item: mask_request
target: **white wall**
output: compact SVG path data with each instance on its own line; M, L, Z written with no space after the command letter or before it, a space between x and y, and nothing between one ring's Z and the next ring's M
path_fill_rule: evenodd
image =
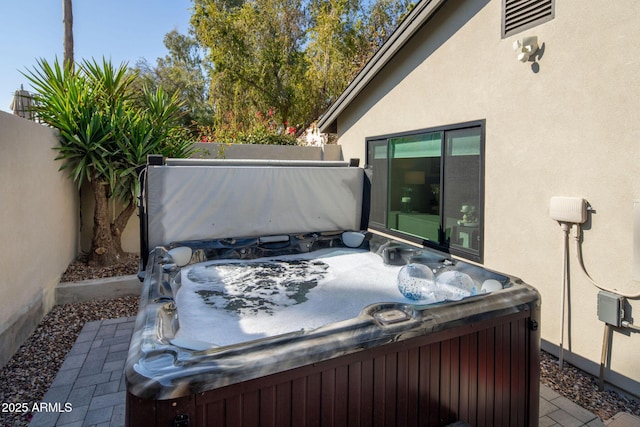
M58 170L60 163L54 160L56 153L52 148L58 144L56 133L49 128L4 112L0 112L0 272L0 366L4 365L23 341L31 333L42 317L53 306L55 295L54 289L69 263L77 255L78 209L77 191L71 180Z
M580 0L556 1L555 19L505 39L501 39L501 0L466 2L448 1L423 31L418 33L338 119L339 140L345 157L365 157L365 137L485 119L486 125L484 266L518 276L539 289L542 295L542 335L546 349L554 351L560 336L560 304L563 264L562 234L559 225L549 217L549 201L552 196L584 197L594 209L584 231L584 260L589 273L602 284L626 292L640 292L640 282L633 280L633 244L640 236L633 236L633 202L640 199L640 61L631 47L637 45L640 34L640 2L593 0L587 8ZM565 337L565 358L597 374L604 326L597 318L597 289L588 282L577 264L573 246L571 250L570 339ZM614 332L610 367L606 379L640 395L640 365L636 351L640 344L640 334L627 331ZM544 50L537 64L519 62L512 47L514 39L535 34ZM630 301L631 314L640 325L640 300Z

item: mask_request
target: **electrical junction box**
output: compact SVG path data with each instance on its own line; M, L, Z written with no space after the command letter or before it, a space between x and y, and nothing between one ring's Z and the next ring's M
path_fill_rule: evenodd
M577 197L559 197L557 196L550 199L550 217L556 221L577 224L581 224L587 221L587 207L586 202L584 199Z
M619 295L604 291L600 291L598 294L597 307L598 319L613 326L620 327L622 320L624 317L624 297Z

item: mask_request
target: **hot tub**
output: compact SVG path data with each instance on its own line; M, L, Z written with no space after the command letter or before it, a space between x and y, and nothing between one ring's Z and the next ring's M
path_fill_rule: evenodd
M355 425L360 426L444 425L460 420L476 426L537 425L539 390L539 294L519 279L454 259L441 252L407 245L368 233L360 245L347 244L343 230L267 234L256 237L189 239L154 246L148 253L140 307L126 365L127 397L127 426ZM405 297L398 289L398 274L406 264L428 267L436 278L456 273L471 278L475 291L457 300L418 301Z

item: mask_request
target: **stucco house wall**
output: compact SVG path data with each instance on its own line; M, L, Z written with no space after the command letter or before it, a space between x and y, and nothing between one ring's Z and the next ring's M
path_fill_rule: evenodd
M554 19L509 37L501 38L502 0L447 1L348 105L337 116L337 133L345 158L367 158L364 138L485 119L484 267L515 275L538 288L542 296L542 326L543 348L557 354L561 330L560 304L563 279L563 237L559 224L549 217L549 201L552 196L584 197L593 208L584 227L582 246L586 269L601 285L628 293L640 292L640 277L634 276L634 245L640 241L640 231L634 232L634 202L640 201L640 61L633 50L640 38L640 2L593 0L587 5L579 0L556 1ZM565 339L565 359L597 375L601 356L604 326L597 316L597 289L589 282L577 264L575 247L570 243L570 285L568 330ZM614 331L605 379L627 390L640 395L640 334L626 328ZM518 62L512 44L516 39L535 34L542 49L536 62ZM627 315L640 325L640 300L628 300Z
M62 274L77 254L79 222L77 189L71 180L58 170L60 163L54 160L56 152L51 148L58 145L57 133L51 129L33 122L4 112L0 112L0 248L0 289L2 293L0 300L0 367L5 364L55 303L55 288Z

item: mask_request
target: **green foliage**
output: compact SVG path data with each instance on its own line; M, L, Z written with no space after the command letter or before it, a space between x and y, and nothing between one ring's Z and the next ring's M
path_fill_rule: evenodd
M183 158L190 155L192 144L192 139L189 131L181 125L180 121L182 105L178 98L178 93L170 97L160 86L154 91L144 89L144 98L146 109L141 111L129 110L122 119L124 125L118 135L117 141L120 167L118 174L119 185L115 187L115 196L122 200L127 200L134 196L138 180L136 169L145 163L149 154L160 154L166 157Z
M363 26L360 1L355 0L312 0L309 5L311 24L307 32L308 40L305 52L309 65L306 72L308 90L315 101L314 106L310 113L311 117L315 119L336 99L352 79L367 59L371 51L364 49L365 45L361 39Z
M214 142L226 145L233 144L254 144L277 145L298 145L295 128L278 124L274 117L275 109L269 109L266 114L258 112L254 120L251 129L247 130L240 129L229 125L220 126L215 129L209 126L204 126L200 128L200 133L199 140L202 142Z
M110 148L114 130L111 114L119 109L116 100L102 105L109 90L113 93L121 93L117 86L125 86L130 83L130 79L117 79L123 76L110 70L105 73L111 80L95 84L94 75L80 71L76 72L71 66L63 67L57 60L52 64L40 59L37 68L27 76L36 90L34 110L40 120L60 131L61 145L57 147L58 153L57 159L65 161L60 169L69 169L69 174L80 188L83 181L99 180L113 183L115 174L112 163L108 161L112 155ZM86 69L96 72L91 66Z
M160 88L153 92L145 91L143 107L137 107L131 102L132 94L131 86L136 76L127 73L126 63L115 68L109 61L103 59L102 63L86 60L79 65L77 70L70 67L62 67L57 59L51 64L44 60L39 60L35 69L25 75L31 82L35 90L35 112L42 121L60 131L61 139L57 159L63 161L61 168L68 170L70 176L80 188L84 180L90 181L95 180L109 184L110 192L126 202L133 198L136 182L133 170L146 162L146 155L152 153L170 155L174 157L187 155L191 142L180 123L182 105L176 96L170 97Z
M63 161L61 169L66 170L79 187L86 181L91 183L95 204L94 208L92 245L89 259L91 264L110 265L118 261L122 252L121 235L135 207L134 198L137 182L137 167L144 165L148 154L160 154L173 157L185 157L189 152L192 145L189 134L180 124L183 105L176 94L170 96L160 87L154 90L143 90L142 102L137 104L132 101L132 85L136 78L135 74L127 73L126 63L115 68L109 61L103 59L102 63L86 60L78 65L77 71L73 65L62 67L56 59L52 64L40 59L37 67L25 76L30 80L35 90L35 113L43 122L59 130L61 139L56 159ZM107 200L114 197L120 200L124 207L112 222L110 222Z
M255 124L255 112L274 108L281 124L288 123L303 125L306 119L294 106L295 100L303 98L300 94L305 84L304 76L306 65L301 44L304 40L304 15L300 0L265 0L258 2L228 2L196 0L192 21L198 41L207 48L208 60L212 63L210 92L215 104L215 127L231 126L235 130L251 130Z
M143 107L145 102L144 87L154 90L161 86L168 94L176 94L182 103L182 112L181 121L182 125L190 129L195 137L197 133L197 127L211 125L213 121L213 108L208 99L208 82L205 76L205 65L201 57L201 50L195 39L189 36L183 35L174 30L165 35L164 42L169 54L162 58L158 58L155 66L150 65L145 59L138 62L134 68L139 77L133 83L135 97L134 101L138 106Z
M374 52L379 49L392 33L399 24L413 8L415 4L412 0L378 0L369 4L366 15L368 17L366 26L363 27L362 39L366 41L369 46L365 49L370 52Z
M281 127L291 122L300 133L320 116L337 98L410 9L413 3L408 0L276 0L247 1L237 0L194 0L194 11L191 22L196 39L207 54L206 59L210 80L210 105L214 105L212 126L216 129L216 134L226 134L228 129L234 140L250 140L237 135L256 133L256 140L268 140L255 116L261 111L274 110Z

